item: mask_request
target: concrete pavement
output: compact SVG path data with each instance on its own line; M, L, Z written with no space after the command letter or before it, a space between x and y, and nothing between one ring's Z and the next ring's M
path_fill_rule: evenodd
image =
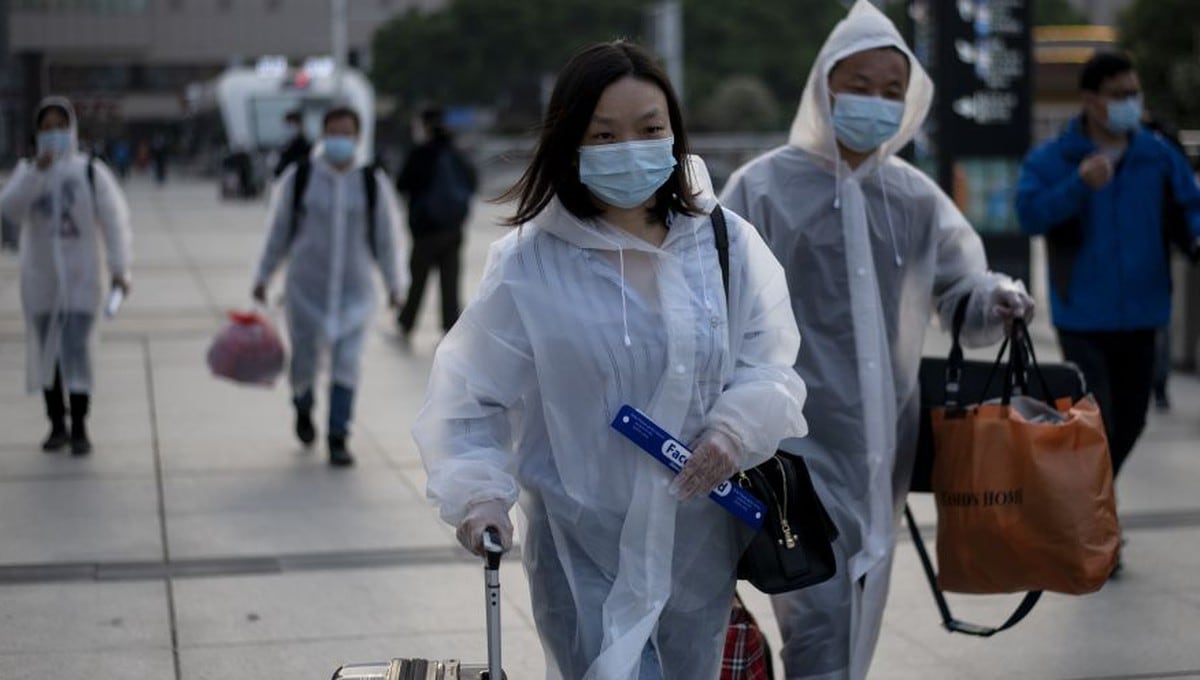
M400 345L387 315L380 313L370 333L352 443L359 464L351 470L330 470L323 450L305 451L293 440L286 385L252 390L210 378L203 355L226 310L247 304L252 264L261 244L265 203L220 203L214 184L183 180L159 189L137 178L129 185L136 230L135 287L119 318L103 327L91 424L96 452L83 460L37 450L46 428L40 398L23 395L24 344L14 257L0 258L0 678L326 678L339 663L409 655L477 659L485 655L479 565L463 551L424 499L424 475L409 433L439 334L431 298L410 347ZM1088 597L1047 596L1024 623L988 641L943 633L911 546L902 541L873 678L1134 678L1200 677L1200 498L1200 380L1175 376L1173 413L1152 416L1150 429L1125 469L1118 488L1128 542L1124 576ZM543 668L522 571L513 562L503 569L506 668L512 678L540 678ZM465 270L466 294L475 288L500 209L480 203L471 226ZM960 616L998 623L1016 597L952 598ZM766 598L743 586L742 592L778 644ZM932 503L914 498L922 524L933 525ZM1043 317L1038 333L1044 356L1055 358ZM932 337L929 352L943 352L943 339Z

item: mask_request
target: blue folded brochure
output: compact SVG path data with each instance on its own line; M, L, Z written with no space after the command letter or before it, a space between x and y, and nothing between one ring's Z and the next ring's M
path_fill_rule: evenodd
M623 405L610 425L646 452L677 474L691 455L691 451L684 445L660 427L642 412L628 405ZM759 529L762 525L766 509L763 503L742 488L727 480L709 494L710 498L753 529Z

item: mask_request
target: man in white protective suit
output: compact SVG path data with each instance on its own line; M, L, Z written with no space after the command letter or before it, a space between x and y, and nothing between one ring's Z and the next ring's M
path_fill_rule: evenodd
M1002 338L1006 320L1031 315L1034 304L1021 283L989 271L980 239L950 199L927 176L894 155L913 138L928 112L934 87L890 21L866 0L859 0L828 37L811 71L787 145L764 154L736 171L723 191L722 203L754 224L785 267L795 315L804 339L795 367L810 390L805 412L810 437L794 443L806 456L818 488L839 529L837 577L824 584L772 598L784 639L782 652L788 678L865 678L878 636L888 589L896 531L910 480L919 422L918 371L926 328L934 307L946 328L960 299L968 298L962 341L976 347Z
M21 161L0 197L0 217L21 228L19 239L7 245L19 247L21 266L21 300L25 316L27 360L26 385L30 394L42 389L51 429L41 448L49 453L69 446L73 455L86 455L93 449L85 428L93 385L92 359L97 331L96 319L105 293L102 260L106 263L113 290L123 297L130 289L131 232L128 206L118 182L104 163L79 152L76 120L72 104L64 97L50 97L42 101L35 114L36 142L35 159ZM69 411L71 419L68 431L66 417Z
M285 294L287 318L292 354L289 373L296 413L295 432L302 443L309 446L317 436L313 419L315 379L321 355L328 350L331 370L327 440L330 466L342 467L354 464L347 443L366 330L377 305L372 260L381 272L391 306L395 308L406 284L406 269L396 266L404 248L398 244L398 205L384 171L363 166L355 160L361 131L359 115L352 108L336 107L326 112L318 157L291 165L279 179L268 220L270 231L260 261L252 296L261 303L266 302L268 281L285 257L289 259Z

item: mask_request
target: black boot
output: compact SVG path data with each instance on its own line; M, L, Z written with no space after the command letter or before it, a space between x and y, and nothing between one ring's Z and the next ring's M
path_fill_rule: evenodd
M46 452L53 452L61 450L69 443L69 434L66 424L66 405L63 398L61 382L61 375L56 371L55 382L52 388L43 391L46 413L51 425L51 431L42 444L42 450Z
M315 426L311 417L311 411L305 411L297 410L295 425L295 432L297 437L305 446L309 446L314 442L316 435Z
M354 465L354 457L348 449L346 445L346 437L343 435L330 435L327 439L329 454L329 465L335 467L347 467Z
M72 455L79 456L90 454L92 450L92 445L87 435L86 420L89 411L90 401L89 395L85 393L71 393L70 398L71 427L70 442Z
M293 397L293 403L296 413L294 429L296 435L303 445L308 446L315 442L316 432L312 417L312 412L314 405L312 391L310 390L302 394Z

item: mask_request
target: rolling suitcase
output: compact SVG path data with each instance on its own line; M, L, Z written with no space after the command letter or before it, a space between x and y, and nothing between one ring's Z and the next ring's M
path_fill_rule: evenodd
M488 656L487 664L464 664L455 659L437 661L427 659L395 658L387 662L374 662L343 665L334 672L331 680L489 680L493 678L508 679L501 669L500 620L500 590L498 572L502 550L498 536L493 529L487 529L483 541L486 554L484 573Z

